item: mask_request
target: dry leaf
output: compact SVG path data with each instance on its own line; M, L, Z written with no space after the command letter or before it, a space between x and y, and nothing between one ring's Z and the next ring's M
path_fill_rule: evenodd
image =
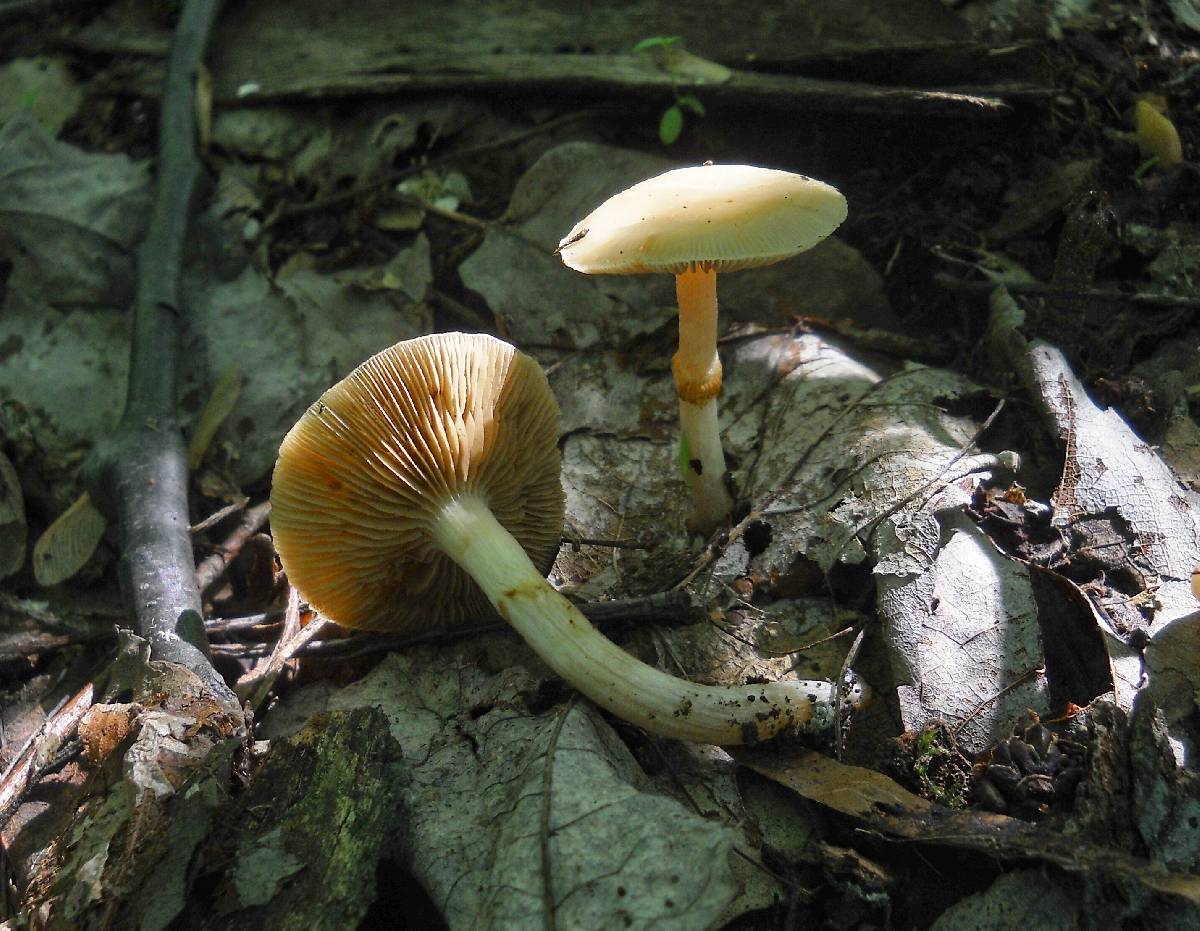
M194 428L188 451L189 469L193 471L197 469L218 429L235 407L241 390L241 368L235 361L229 365L220 375L206 404Z
M27 532L22 491L15 470L5 455L0 451L0 579L17 572L24 563Z
M1200 875L1174 872L1114 849L1086 844L1077 838L1007 816L974 810L954 811L916 796L878 772L842 763L813 751L801 750L789 754L762 750L737 753L738 759L749 768L812 801L864 822L868 829L896 840L974 851L998 858L1042 860L1083 876L1100 873L1200 904Z
M138 714L143 709L136 703L96 704L86 712L78 727L78 734L83 746L83 754L91 763L100 763L116 752L131 732Z
M48 587L69 579L79 571L92 555L101 540L106 524L105 518L91 502L88 494L84 493L46 529L35 545L33 552L35 577L39 584Z

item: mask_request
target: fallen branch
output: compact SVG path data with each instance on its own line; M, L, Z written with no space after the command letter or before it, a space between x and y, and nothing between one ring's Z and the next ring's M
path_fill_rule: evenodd
M138 258L138 286L134 309L130 375L125 409L115 434L97 443L84 469L92 499L118 526L122 586L133 616L133 628L151 644L151 658L182 664L198 676L213 693L237 707L235 698L208 658L190 535L187 498L188 466L176 404L177 376L183 313L179 292L184 245L200 163L196 149L196 78L219 5L218 0L189 0L181 12L167 66L161 116L157 181L151 219Z
M243 513L238 524L225 540L196 567L197 580L200 591L205 593L220 580L248 540L261 530L270 515L270 503L267 501L246 509Z
M950 290L988 295L998 287L1003 287L1011 293L1044 296L1079 298L1115 304L1127 304L1193 311L1200 310L1200 298L1192 295L1144 292L1126 292L1113 288L1063 285L1036 281L1005 281L1000 285L996 281L980 280L975 281L961 279L940 272L933 277L936 283Z
M361 632L344 639L312 640L310 635L296 642L286 658L317 658L330 660L347 659L370 654L403 649L425 643L451 643L482 634L512 631L508 623L498 619L494 621L483 620L466 626L432 630L420 633L384 635ZM704 616L703 610L685 591L667 591L640 597L582 604L577 607L587 618L603 628L633 622L677 626L700 622ZM278 634L275 648L263 643L219 643L213 645L213 651L221 655L241 659L264 657L272 654L296 634L284 631ZM286 614L275 612L243 618L209 621L209 632L234 632L245 631L286 620Z
M759 106L795 106L814 111L882 115L992 117L1007 114L1010 105L998 95L954 91L885 86L744 71L730 70L728 79L718 84L703 76L669 72L644 55L502 53L453 57L397 54L357 71L285 75L224 75L215 88L219 99L232 103L319 99L364 94L461 91L511 94L518 92L604 98L657 91L702 91L706 101ZM1010 87L1006 90L1019 94L1031 89Z
M394 54L379 57L363 67L336 68L305 60L305 68L294 73L243 73L230 69L213 75L215 100L229 106L424 92L454 92L586 97L601 101L639 96L694 92L702 94L705 102L764 108L794 108L815 112L907 118L915 117L994 118L1008 114L1014 101L1046 98L1053 92L1047 88L1012 82L980 88L926 88L883 85L731 69L707 61L698 69L669 70L644 54L510 53L486 54ZM109 90L152 98L158 94L159 64L152 59L124 62L124 71L110 75ZM75 38L75 46L109 53L150 51L145 42L126 49L117 36L91 43L86 36Z
M283 630L270 655L238 680L236 690L251 708L259 708L288 661L295 657L298 651L332 625L322 617L313 621L305 627L300 627L300 598L296 589L289 586L288 601L284 621Z

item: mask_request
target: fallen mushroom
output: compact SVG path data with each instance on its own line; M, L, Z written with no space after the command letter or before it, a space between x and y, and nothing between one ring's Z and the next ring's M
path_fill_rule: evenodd
M693 495L690 526L702 533L711 532L727 518L733 502L725 486L726 466L718 428L717 398L722 384L722 369L717 350L716 273L772 264L815 246L841 224L847 212L845 199L836 189L820 181L789 172L750 166L710 164L668 171L614 195L576 225L557 247L566 266L587 274L674 273L680 314L679 349L671 362L679 400L685 477Z
M462 623L490 603L558 675L612 714L661 736L717 744L752 743L801 726L831 723L838 692L830 682L796 680L740 686L708 686L681 680L639 661L604 637L543 576L557 549L564 513L558 446L558 407L538 364L509 345L489 336L449 333L404 341L370 358L313 404L284 439L273 477L271 524L277 550L290 581L318 612L351 628L398 631ZM853 703L863 695L853 684L848 695Z

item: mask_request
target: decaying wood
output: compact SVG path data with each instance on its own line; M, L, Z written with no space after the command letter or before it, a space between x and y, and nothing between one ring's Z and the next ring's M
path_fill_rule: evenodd
M69 822L45 852L30 856L28 880L23 891L26 914L37 915L40 928L131 927L164 927L183 907L193 852L209 833L227 799L232 754L242 743L244 724L240 710L232 714L209 690L206 682L181 664L151 661L139 701L116 706L94 705L91 710L103 732L102 716L127 722L121 729L97 735L95 757L85 765L87 794L73 806L59 808Z
M2 830L29 790L61 752L64 743L75 730L83 716L91 706L94 694L94 684L89 683L54 711L37 731L31 735L0 779L0 830Z
M219 881L214 897L195 902L187 927L224 928L289 928L336 929L356 927L375 897L376 878L381 859L400 856L405 837L402 791L406 782L399 745L391 734L385 716L377 708L319 714L294 736L275 740L253 773L247 790L222 815L221 823L199 856L201 889L206 875Z
M414 91L520 92L605 98L673 89L702 93L707 101L764 107L793 106L813 111L881 115L995 117L1009 110L1003 96L1027 96L1033 89L1014 86L995 92L982 92L891 87L782 75L728 70L728 79L716 84L709 78L672 74L643 55L505 54L460 57L454 60L399 54L364 71L285 78L246 75L234 84L235 75L224 75L217 87L223 101L314 99L363 94L389 94ZM257 83L260 89L250 91L247 86Z
M984 120L1006 115L1015 101L1045 98L1047 88L1016 83L974 88L923 88L881 85L728 69L714 63L699 73L668 69L646 55L501 53L430 56L396 53L361 67L340 72L250 73L217 70L214 82L215 99L224 106L422 92L524 93L534 95L611 100L653 94L670 96L673 92L701 94L705 102L764 108L789 107L811 112L898 117L947 117ZM110 90L154 98L161 84L161 65L153 59L127 62L110 75Z

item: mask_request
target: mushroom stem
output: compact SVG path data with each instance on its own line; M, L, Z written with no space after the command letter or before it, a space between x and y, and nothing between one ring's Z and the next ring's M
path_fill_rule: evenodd
M686 452L684 474L692 495L692 512L688 521L689 527L708 534L722 523L732 509L733 502L724 485L726 466L719 433L717 399L722 385L722 369L717 350L717 322L716 271L709 266L693 265L676 275L676 290L680 314L679 347L672 364L680 406L680 417Z
M672 364L679 395L695 402L701 399L695 395L711 397L719 393L721 381L719 361L717 355L717 332L718 310L716 289L717 273L710 267L693 265L676 275L676 293L680 313L679 330L679 349ZM715 366L715 385L711 378Z
M684 477L692 493L692 508L687 525L694 530L704 534L710 533L724 522L732 509L733 501L724 484L726 465L719 433L717 400L713 398L698 405L681 399L679 405L681 426L685 444L686 457L682 465Z
M563 596L554 590L479 496L464 494L446 498L436 510L430 533L441 549L473 578L495 608L550 668L595 703L620 718L662 737L723 745L754 743L811 721L816 713L819 721L830 720L835 691L831 682L798 680L741 686L709 686L678 679L634 658L605 637Z

